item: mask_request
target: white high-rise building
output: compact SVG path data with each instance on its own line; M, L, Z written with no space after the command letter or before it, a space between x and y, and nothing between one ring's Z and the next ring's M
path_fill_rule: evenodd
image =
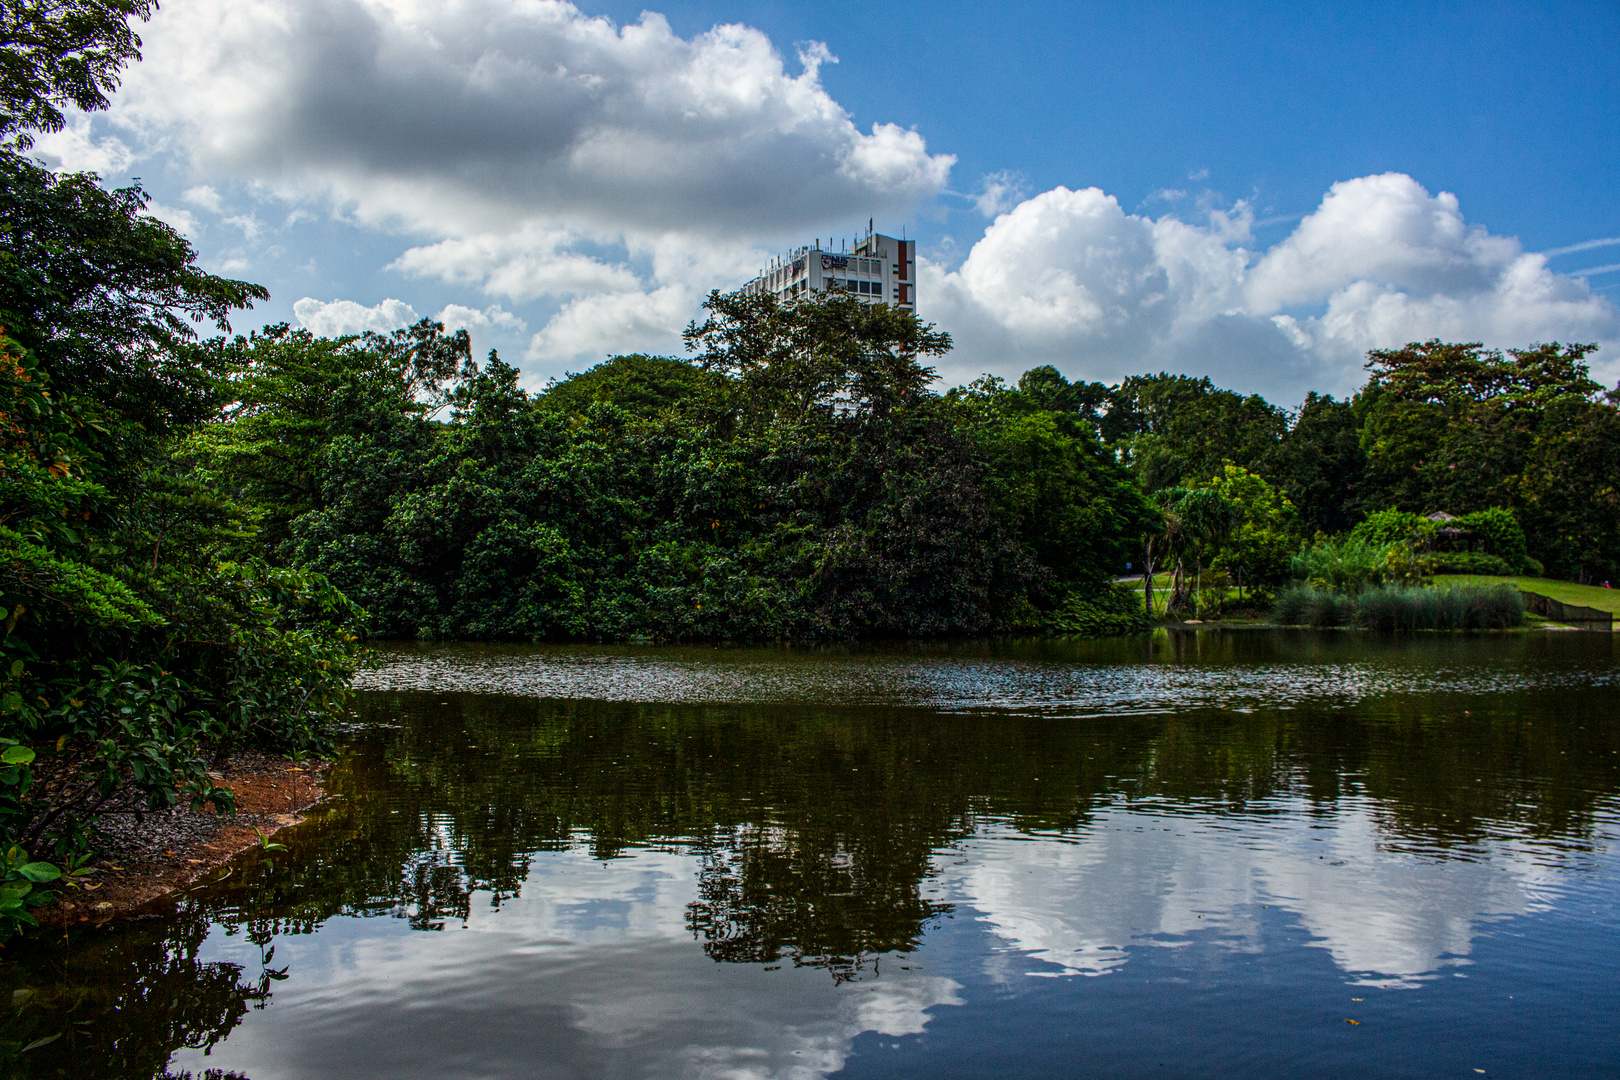
M889 304L911 312L916 312L915 242L873 233L869 227L867 234L852 245L845 243L836 251L821 248L819 238L815 245L798 248L778 259L758 277L741 287L744 294L773 294L782 302L804 294L838 288L865 302Z

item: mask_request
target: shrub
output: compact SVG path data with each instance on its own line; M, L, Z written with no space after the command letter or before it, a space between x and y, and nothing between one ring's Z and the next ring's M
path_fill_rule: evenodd
M1509 568L1510 574L1522 571L1529 557L1525 535L1513 513L1501 507L1492 507L1462 516L1449 524L1472 534L1482 542L1484 552L1499 557Z
M1529 560L1525 535L1512 511L1499 507L1491 507L1447 520L1433 521L1414 513L1388 509L1371 514L1351 531L1348 540L1373 545L1387 545L1404 542L1419 552L1433 552L1442 566L1467 566L1466 556L1492 556L1497 562L1480 565L1503 566L1502 570L1462 569L1447 572L1506 574L1523 572Z
M1435 555L1435 573L1505 576L1513 574L1513 569L1506 560L1498 556L1479 552L1446 552Z
M1152 629L1154 623L1144 614L1142 600L1135 589L1119 585L1112 585L1096 596L1073 594L1048 616L1042 629L1048 632L1088 637L1098 637L1128 635Z
M1434 572L1434 557L1417 551L1406 541L1377 543L1353 533L1341 541L1319 536L1315 541L1302 547L1292 560L1291 569L1294 578L1317 588L1328 588L1351 593L1376 584L1399 584L1413 586L1425 584Z
M1370 514L1353 528L1349 535L1349 539L1373 545L1388 545L1401 542L1410 542L1420 547L1427 546L1436 527L1435 523L1418 514L1392 509L1385 509Z

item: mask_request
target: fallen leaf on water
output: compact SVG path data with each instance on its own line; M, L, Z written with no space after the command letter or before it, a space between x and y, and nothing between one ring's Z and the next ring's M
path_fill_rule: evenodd
M1348 1024L1359 1026L1359 1021L1352 1019L1347 1019L1344 1021Z

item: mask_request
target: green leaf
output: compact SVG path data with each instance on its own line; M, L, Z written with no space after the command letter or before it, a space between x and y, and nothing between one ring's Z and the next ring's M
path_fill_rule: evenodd
M21 695L15 691L7 691L0 699L0 712L7 713L17 712L21 709L23 702Z
M29 764L35 760L36 754L31 748L23 746L10 746L0 753L0 762L8 765Z
M62 875L61 870L54 865L46 862L30 862L18 868L17 872L27 879L33 882L47 882L59 879Z

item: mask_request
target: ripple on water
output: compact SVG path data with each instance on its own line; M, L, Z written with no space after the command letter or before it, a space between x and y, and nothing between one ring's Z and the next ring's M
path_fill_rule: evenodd
M355 680L358 689L488 694L643 703L732 704L796 703L913 706L954 712L997 711L1080 717L1147 714L1190 708L1278 708L1306 702L1354 702L1378 695L1422 693L1475 696L1612 685L1608 669L1390 661L1388 657L1325 663L1317 659L1251 664L1102 663L986 657L919 656L876 653L836 655L715 651L699 655L680 650L638 652L538 647L530 649L421 648L383 652L380 664Z

